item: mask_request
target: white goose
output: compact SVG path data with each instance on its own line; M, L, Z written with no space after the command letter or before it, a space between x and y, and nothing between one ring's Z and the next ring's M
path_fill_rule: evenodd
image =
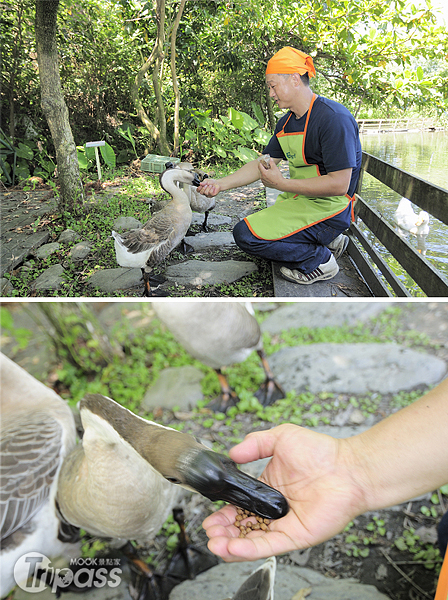
M286 500L279 492L239 471L231 460L208 449L189 435L161 426L137 416L110 399L98 394L88 395L80 402L80 412L84 430L83 442L75 446L75 430L73 416L64 401L1 353L2 423L1 537L2 541L0 597L4 596L14 585L13 568L18 558L31 550L53 557L68 549L73 556L74 547L58 541L58 532L64 524L81 527L91 534L123 541L134 539L147 542L157 533L176 501L178 490L173 482L212 499L228 501L269 518L280 518L289 510ZM25 564L26 570L18 576L26 577L29 566Z
M406 198L402 197L395 212L395 219L398 225L399 229L403 230L417 236L422 235L427 235L429 232L429 214L425 211L420 211L417 216L413 209L410 201Z
M197 186L201 183L197 174L180 169L169 168L160 175L160 186L173 197L161 210L154 215L140 229L133 229L122 234L112 231L117 262L121 267L138 267L143 269L146 291L150 296L149 274L154 266L162 262L182 241L191 223L192 214L190 204L186 193L176 185L176 182Z
M250 303L226 302L176 302L153 303L153 307L158 317L191 355L216 370L221 386L221 395L208 405L214 410L226 412L227 408L237 403L239 399L230 387L221 371L221 367L244 361L254 350L259 354L267 378L256 394L261 403L266 406L285 396L283 391L272 375L263 349L262 334Z

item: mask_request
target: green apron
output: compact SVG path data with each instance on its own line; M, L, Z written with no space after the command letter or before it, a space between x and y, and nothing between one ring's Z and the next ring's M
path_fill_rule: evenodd
M253 235L260 239L273 240L285 238L322 221L326 220L344 211L353 199L347 195L323 197L310 197L290 192L283 192L278 197L274 205L248 216L244 219ZM303 132L291 133L285 133L284 129L292 113L281 130L277 135L280 145L289 163L290 177L294 179L305 179L320 176L318 165L311 165L306 162L305 155L305 141L307 128L313 104L317 96L314 93L309 109Z

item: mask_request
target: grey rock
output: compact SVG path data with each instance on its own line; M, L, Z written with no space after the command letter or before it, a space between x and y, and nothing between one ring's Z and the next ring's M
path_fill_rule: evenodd
M391 304L387 302L343 302L339 303L333 302L299 302L292 304L288 304L274 311L261 325L262 330L274 334L294 328L306 327L310 328L333 327L339 327L343 325L353 325L359 322L365 322L385 310Z
M365 417L361 410L357 409L354 409L351 414L349 418L349 423L355 425L360 425L366 421Z
M418 386L437 384L446 373L446 363L439 358L395 344L320 344L309 346L285 348L270 356L270 365L278 381L286 391L294 390L298 393L308 390L315 393L324 391L338 393L364 394L372 392L385 393L396 393L402 390L410 390Z
M92 250L92 245L88 242L80 242L71 248L69 255L74 262L80 261L85 259L89 255Z
M137 268L114 268L112 269L106 269L96 272L89 278L88 283L89 286L98 288L105 292L109 292L143 285L143 282L141 269Z
M1 296L9 296L13 292L15 288L13 286L7 278L1 278L0 284L1 288Z
M214 212L210 212L207 221L207 226L217 226L231 223L231 218ZM192 224L195 225L197 224L200 225L203 223L205 215L202 213L196 213L194 212L192 216Z
M147 410L151 410L156 407L171 408L178 406L180 410L191 410L203 397L201 386L201 381L205 374L198 368L191 366L183 366L164 369L157 380L147 391L142 401L142 406Z
M428 527L422 526L415 530L415 535L419 536L421 544L433 544L433 545L437 544L438 537L437 530L436 526Z
M290 600L300 589L312 587L312 598L319 600L390 600L386 595L380 593L374 586L360 584L353 580L331 580L318 573L306 568L277 564L277 572L274 591L275 600ZM259 561L252 563L220 564L201 574L194 581L186 581L175 587L169 596L169 600L219 600L231 597L249 575L264 561Z
M228 247L228 248L236 246L232 232L211 232L209 233L202 233L191 236L187 236L184 240L193 247L195 251L200 251L206 249Z
M179 284L200 286L201 285L210 284L231 283L253 272L258 270L254 262L234 261L233 260L217 262L201 261L191 260L191 261L169 266L164 274L166 278Z
M310 555L311 551L311 547L303 550L296 550L289 553L289 559L293 561L297 566L303 567L306 565L309 560Z
M61 245L57 242L53 242L48 244L44 244L34 251L34 254L37 258L42 259L48 258L51 255L58 251Z
M65 229L60 235L58 239L59 244L60 243L72 243L80 239L80 235L78 233L71 229Z
M138 228L142 227L142 223L134 217L120 217L114 220L113 227L114 230L125 230Z
M44 271L33 283L31 287L32 290L60 290L63 280L63 276L64 270L61 264L56 264L49 268Z

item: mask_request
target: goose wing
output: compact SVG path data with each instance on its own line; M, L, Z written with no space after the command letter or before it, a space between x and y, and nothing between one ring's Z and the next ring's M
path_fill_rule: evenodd
M61 463L61 452L63 436L63 429L61 423L45 412L38 411L25 414L4 420L1 433L0 478L0 531L2 540L24 525L33 517L50 494L51 487L57 476L59 467Z
M154 264L162 261L178 244L185 235L191 221L191 217L177 222L173 219L171 214L161 211L153 217L140 229L131 230L121 236L123 245L132 253L143 252L147 250L153 249L148 262Z

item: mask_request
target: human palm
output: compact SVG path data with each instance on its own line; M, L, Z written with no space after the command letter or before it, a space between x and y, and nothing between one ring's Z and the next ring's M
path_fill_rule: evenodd
M281 491L288 501L290 510L286 516L271 523L267 532L253 531L244 539L238 537L239 531L234 525L236 508L229 505L208 517L203 524L209 539L209 549L227 561L253 560L315 545L339 533L353 517L361 512L362 496L361 490L354 478L350 466L348 446L345 440L339 440L292 425L283 425L268 431L251 434L242 443L231 450L231 457L238 463L273 456L261 477L264 482Z

